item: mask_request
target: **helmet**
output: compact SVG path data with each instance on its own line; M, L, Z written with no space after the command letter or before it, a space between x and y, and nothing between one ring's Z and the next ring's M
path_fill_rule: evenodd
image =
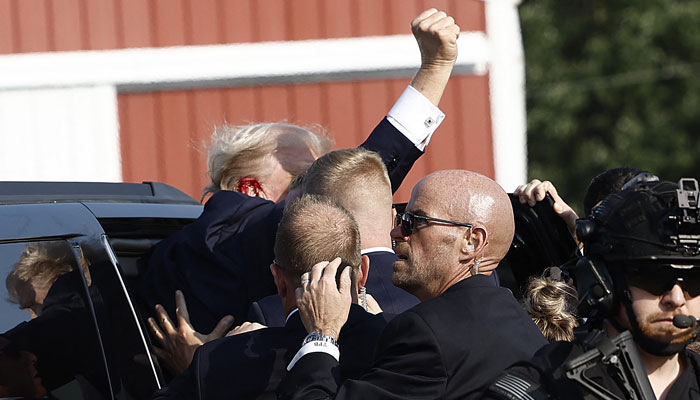
M677 184L670 182L660 182L652 174L640 179L636 177L618 193L610 195L594 208L589 217L577 221L577 237L583 242L585 256L577 260L574 268L570 268L575 278L580 300L579 309L580 316L597 320L614 315L619 308L620 302L627 309L635 340L652 354L667 354L679 351L676 347L661 343L652 343L642 337L631 306L632 299L628 289L629 277L668 277L682 281L692 280L694 284L700 281L700 210L698 206L698 182L694 179L684 178ZM666 282L654 282L648 279L655 291L664 291Z
M611 194L595 207L587 218L577 220L577 238L583 242L585 257L578 259L575 267L568 266L576 278L582 305L581 316L594 317L603 314L609 314L615 309L613 275L617 272L627 272L631 269L662 267L686 270L700 267L700 210L698 206L698 182L694 179L684 178L677 184L659 180L654 176L647 173L642 179L636 177L618 193ZM623 268L627 271L614 271Z

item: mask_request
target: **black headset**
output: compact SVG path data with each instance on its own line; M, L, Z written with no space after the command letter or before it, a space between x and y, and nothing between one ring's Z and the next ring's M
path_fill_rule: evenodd
M627 292L626 285L616 285L606 263L600 255L613 250L614 242L607 239L603 231L611 214L625 199L622 195L615 193L609 195L593 209L590 216L576 221L576 232L577 238L585 243L593 237L597 237L595 253L572 260L561 267L571 273L574 279L579 296L578 316L594 319L601 319L612 315L617 311L621 293ZM622 190L628 189L638 184L658 182L660 178L647 172L642 172L623 185ZM615 276L617 282L621 277Z

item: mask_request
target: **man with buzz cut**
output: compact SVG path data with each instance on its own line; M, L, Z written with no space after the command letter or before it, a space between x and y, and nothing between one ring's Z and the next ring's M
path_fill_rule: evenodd
M700 356L685 348L697 336L698 324L695 317L700 315L700 217L698 185L696 179L681 179L681 185L661 181L646 172L622 187L622 191L610 195L592 209L591 216L577 221L577 235L584 245L585 256L576 260L571 267L579 294L579 315L587 318L586 328L590 331L579 334L573 342L557 342L542 348L533 359L512 366L490 386L488 397L492 399L585 399L589 398L634 399L700 399ZM607 397L590 397L597 392Z
M286 317L286 322L284 326L256 330L212 341L200 347L188 369L154 397L160 399L208 399L229 398L252 399L276 399L275 391L297 349L299 343L306 335L296 304L295 290L300 284L300 275L324 260L337 258L342 265L350 267L353 296L353 305L349 311L348 322L340 333L339 343L344 355L339 371L340 378L357 377L368 370L371 365L375 339L386 323L382 317L368 313L358 305L357 291L366 282L369 265L367 257L360 254L360 232L352 215L332 200L321 196L305 195L288 206L277 230L275 245L275 259L270 267Z
M362 148L334 150L319 158L311 165L303 179L302 188L303 193L326 196L337 202L350 212L357 222L361 235L362 254L368 256L371 268L362 291L364 297L369 293L385 313L393 315L404 311L420 302L416 297L392 284L393 263L398 259L392 249L389 233L393 225L392 208L392 194L389 176L380 156L375 152ZM284 318L278 298L266 298L253 304L251 315L253 321L268 325L284 325Z
M428 175L414 187L405 213L397 215L396 226L391 233L398 259L393 265L393 284L416 296L421 303L395 317L382 332L378 341L373 365L369 372L357 379L347 379L340 386L331 372L347 354L341 349L334 348L334 343L346 321L353 294L347 267L338 290L333 280L340 263L319 264L302 276L302 285L297 291L297 304L308 335L291 364L278 393L281 399L460 399L481 398L489 383L508 365L531 357L546 341L539 330L507 289L496 287L490 277L509 249L514 233L513 211L508 196L496 182L480 174L462 170L447 170Z

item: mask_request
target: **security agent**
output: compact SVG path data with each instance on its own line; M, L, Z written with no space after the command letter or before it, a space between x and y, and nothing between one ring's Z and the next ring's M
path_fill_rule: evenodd
M642 179L634 180L619 193L609 196L593 210L590 217L577 221L577 236L584 242L585 256L575 261L572 268L580 298L579 314L587 319L588 332L579 334L573 342L557 342L544 347L530 361L513 365L489 387L487 398L504 399L542 399L555 398L578 399L700 399L700 356L684 348L697 336L698 324L694 316L700 315L700 211L698 207L698 182L694 179L682 179L678 185L648 175Z

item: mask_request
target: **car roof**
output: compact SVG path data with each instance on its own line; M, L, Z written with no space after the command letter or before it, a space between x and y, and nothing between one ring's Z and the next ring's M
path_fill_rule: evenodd
M0 181L0 204L22 204L68 202L99 202L165 204L202 205L197 200L172 186L157 182L129 183L83 182L37 182L15 181Z

